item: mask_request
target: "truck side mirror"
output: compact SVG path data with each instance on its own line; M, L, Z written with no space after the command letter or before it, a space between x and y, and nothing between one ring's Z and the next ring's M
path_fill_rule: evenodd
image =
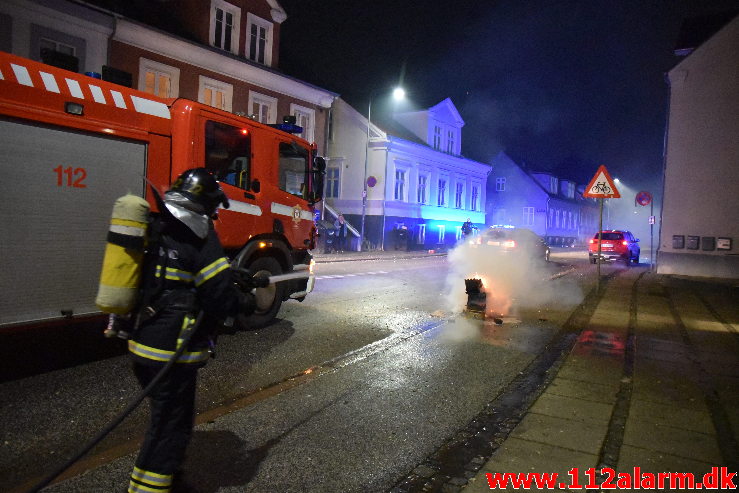
M251 183L251 185L250 189L256 193L259 193L261 188L261 187L260 183L258 179L254 179Z
M326 162L324 158L319 156L316 156L313 161L312 176L312 189L310 192L309 200L311 204L313 204L319 201L323 198L324 178L326 166Z

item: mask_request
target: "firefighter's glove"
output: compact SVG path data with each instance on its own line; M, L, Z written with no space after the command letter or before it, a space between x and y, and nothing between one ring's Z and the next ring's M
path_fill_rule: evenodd
M269 275L264 272L259 272L252 277L252 280L255 288L266 288L270 283Z

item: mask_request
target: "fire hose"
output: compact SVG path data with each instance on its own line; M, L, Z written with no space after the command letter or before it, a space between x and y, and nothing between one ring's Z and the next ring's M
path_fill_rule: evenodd
M204 317L202 309L197 316L191 329L184 334L181 343L172 356L152 380L128 405L124 410L120 413L76 454L69 459L55 470L40 481L29 490L29 493L36 493L48 485L87 453L101 441L131 413L148 395L171 368L179 357L184 353L192 336L197 330Z
M152 390L167 373L186 349L192 336L198 329L204 317L202 309L197 316L190 330L186 331L183 335L181 343L172 356L146 387L113 419L94 437L72 457L29 489L29 493L36 493L48 485L96 446L132 412L149 394ZM265 287L271 284L295 278L308 277L306 273L292 273L266 277L258 276L253 278L248 270L240 268L234 268L236 284L243 289L250 289L256 287Z

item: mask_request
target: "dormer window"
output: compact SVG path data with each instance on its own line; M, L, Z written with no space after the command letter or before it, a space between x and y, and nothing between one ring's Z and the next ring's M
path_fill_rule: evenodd
M448 130L447 135L447 153L451 154L455 154L455 132L452 130Z
M212 46L234 54L238 54L240 16L241 10L237 7L223 0L211 0L211 14L210 37Z
M441 127L439 126L435 126L434 129L434 133L433 140L434 138L433 147L434 149L439 150L441 149Z

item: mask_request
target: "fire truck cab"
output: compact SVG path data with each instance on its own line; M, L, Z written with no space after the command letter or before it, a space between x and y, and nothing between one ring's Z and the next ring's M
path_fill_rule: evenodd
M315 247L314 204L321 199L325 161L316 155L316 146L288 132L295 125L270 126L186 99L161 100L152 95L0 52L0 164L2 168L0 218L6 229L0 249L5 266L0 281L0 326L19 325L96 313L95 298L112 204L116 198L129 192L146 197L154 208L155 201L149 184L162 193L179 174L189 168L204 167L212 171L229 197L230 209L219 209L219 218L215 223L217 232L234 265L275 275L302 272L306 275L257 290L258 311L243 322L253 327L265 325L275 317L284 299L303 299L313 288L311 249Z

